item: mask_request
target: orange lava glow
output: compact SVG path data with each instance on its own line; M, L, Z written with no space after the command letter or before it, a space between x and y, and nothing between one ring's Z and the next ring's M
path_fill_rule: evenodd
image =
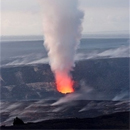
M74 82L71 78L71 77L66 74L61 73L63 74L59 73L57 74L56 75L56 80L57 90L62 93L65 94L74 92L73 86Z

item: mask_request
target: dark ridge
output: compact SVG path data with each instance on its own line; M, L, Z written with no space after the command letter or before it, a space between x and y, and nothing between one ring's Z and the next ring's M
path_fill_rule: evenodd
M129 128L129 116L130 112L118 112L113 114L101 116L94 118L76 118L60 119L48 120L40 122L34 123L27 123L23 125L13 126L3 126L2 125L1 130L9 130L7 129L13 130L18 129L16 130L29 129L27 130L36 129L61 129L94 129L119 129L128 130Z
M103 94L100 96L102 96L99 100L103 98L109 100L113 99L116 95L118 95L122 93L126 93L126 96L122 98L125 99L129 99L128 95L129 91L129 58L113 58L109 59L104 59L88 60L76 62L72 72L71 72L74 82L75 80L74 88L76 92L80 91L82 81L84 82L86 86L90 86L94 90L93 99L97 99L96 94ZM0 90L1 96L1 100L6 100L10 101L15 100L23 100L42 99L49 98L53 96L53 97L58 98L63 96L61 93L57 92L56 87L54 76L48 64L36 64L38 65L26 66L21 66L5 68L1 68L1 75L0 73L1 83ZM40 88L42 90L40 90L36 88ZM34 88L33 86L38 86ZM19 91L20 93L17 92ZM41 96L38 95L40 94Z

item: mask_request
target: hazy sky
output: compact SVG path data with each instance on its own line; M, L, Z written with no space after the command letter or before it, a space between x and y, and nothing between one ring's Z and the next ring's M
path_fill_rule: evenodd
M79 0L80 4L80 8L85 11L85 16L83 24L83 34L90 33L100 33L119 32L117 33L128 31L129 29L129 0ZM1 28L1 34L4 35L41 35L43 34L42 17L40 7L38 0L1 0L1 16L0 20Z

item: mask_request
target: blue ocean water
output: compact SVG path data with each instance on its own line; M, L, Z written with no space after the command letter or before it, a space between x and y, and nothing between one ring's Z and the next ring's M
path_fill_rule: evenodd
M45 63L49 61L48 59L47 52L43 44L44 41L43 40L39 40L17 41L11 41L7 40L9 41L2 41L1 44L1 64L2 66L17 65L32 64L41 63ZM83 38L85 39L81 39L81 42L77 49L75 57L75 60L94 59L101 58L106 58L125 57L129 57L129 38Z

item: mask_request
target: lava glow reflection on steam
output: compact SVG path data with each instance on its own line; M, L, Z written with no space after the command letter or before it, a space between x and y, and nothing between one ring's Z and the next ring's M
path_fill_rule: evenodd
M73 86L74 82L68 74L58 73L56 75L56 80L57 90L60 92L65 94L74 92Z

